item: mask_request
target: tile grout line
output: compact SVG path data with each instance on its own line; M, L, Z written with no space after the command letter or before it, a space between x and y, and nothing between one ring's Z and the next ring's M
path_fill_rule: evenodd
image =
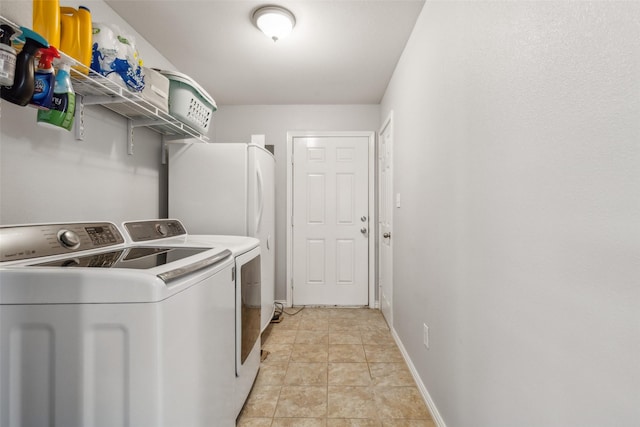
M324 332L327 334L326 349L326 358L324 364L326 367L326 393L327 397L326 404L325 416L321 418L326 423L322 425L328 426L329 416L329 387L331 386L329 378L330 373L329 366L332 364L345 364L362 363L357 360L330 361L330 350L332 347L330 340L331 333L338 335L343 332L349 332L354 335L352 330L343 331L337 330L331 331L331 322L332 316L327 316L327 329L317 330L313 328L313 321L326 320L322 318L303 318L294 325L288 325L287 329L294 329L295 333L293 341L290 345L286 365L276 401L276 405L270 424L275 425L277 407L280 403L282 391L286 385L285 380L291 366L296 345L307 344L313 344L312 340L306 343L298 343L297 338L306 332ZM367 388L371 391L372 396L376 397L376 391L374 378L372 368L375 363L394 365L402 365L407 368L406 363L403 365L403 361L386 360L385 352L379 355L375 348L371 348L370 355L365 349L365 345L364 335L370 332L369 339L374 338L377 332L381 334L382 328L372 327L366 327L365 323L375 319L367 314L367 318L343 319L358 323L357 332L360 339L358 346L363 355L363 362L367 364L368 382ZM392 339L391 343L384 342L369 342L369 347L394 347L395 342ZM299 329L304 325L303 320L308 320L312 322L309 330L305 330ZM375 420L379 423L383 421L377 407L375 409ZM397 384L389 387L410 387L409 385ZM384 328L386 333L391 334L390 329ZM347 337L345 345L355 344L357 343L349 343ZM294 414L288 418L300 418ZM391 377L397 374L390 371ZM332 345L339 345L342 343L335 343ZM306 364L311 362L305 359ZM403 418L407 420L412 418ZM383 341L385 337L381 337ZM379 367L379 370L384 367Z

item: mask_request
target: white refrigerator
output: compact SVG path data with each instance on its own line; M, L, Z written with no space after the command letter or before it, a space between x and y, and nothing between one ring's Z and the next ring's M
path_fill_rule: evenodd
M261 258L261 330L267 327L274 314L275 284L275 158L269 151L259 145L239 143L190 143L188 144L169 144L168 217L181 220L190 234L226 235L238 235L254 237L260 240Z

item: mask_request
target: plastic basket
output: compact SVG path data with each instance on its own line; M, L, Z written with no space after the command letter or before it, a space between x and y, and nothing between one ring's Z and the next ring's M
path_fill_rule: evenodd
M168 78L170 83L169 94L169 113L174 117L187 125L192 127L203 134L207 134L211 121L213 112L217 111L217 107L212 97L199 85L194 80L187 76L177 72L162 70L157 70Z

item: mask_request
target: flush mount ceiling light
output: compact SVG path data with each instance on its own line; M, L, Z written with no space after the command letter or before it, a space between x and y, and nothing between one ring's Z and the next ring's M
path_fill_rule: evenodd
M265 6L259 8L253 13L252 18L254 25L275 42L289 35L292 31L295 25L295 16L288 10L279 6Z

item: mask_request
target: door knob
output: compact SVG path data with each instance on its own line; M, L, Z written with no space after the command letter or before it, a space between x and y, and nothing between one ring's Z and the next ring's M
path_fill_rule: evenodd
M366 234L367 230L365 227L362 227L360 231L362 234Z
M366 216L362 216L361 219L362 222L365 222L367 220Z
M391 233L390 232L386 232L383 234L383 238L389 238L391 237Z

